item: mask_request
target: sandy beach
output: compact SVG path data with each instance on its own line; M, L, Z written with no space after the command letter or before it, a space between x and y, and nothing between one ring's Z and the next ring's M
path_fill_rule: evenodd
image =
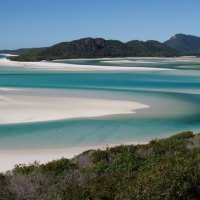
M12 170L15 166L16 165L20 164L24 164L28 165L33 163L36 161L40 163L40 164L44 164L51 161L56 160L63 158L67 158L70 159L84 152L84 151L91 150L91 149L95 150L99 149L104 150L109 147L112 147L120 145L127 145L134 144L132 145L142 144L146 144L149 142L145 141L135 141L131 142L127 142L112 144L108 144L92 146L83 146L71 147L59 149L60 148L46 149L0 149L0 160L4 161L0 164L0 172L5 172L9 170Z
M0 66L17 67L29 69L45 70L56 71L100 71L110 71L114 72L133 71L159 71L172 70L174 69L163 68L143 67L128 67L110 66L106 66L86 65L80 65L60 63L43 61L39 62L21 62L11 61L5 58L1 59L0 60Z

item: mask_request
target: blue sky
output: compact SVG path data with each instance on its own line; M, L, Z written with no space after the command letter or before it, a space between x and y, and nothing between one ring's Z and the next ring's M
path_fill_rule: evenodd
M182 33L200 36L200 14L199 10L200 6L200 0L2 0L0 3L0 17L1 21L0 36L0 49L12 49L24 47L35 47L48 46L59 42L71 40L89 36L94 37L102 37L106 39L118 39L123 41L127 41L135 39L144 40L152 39L162 41L164 41L176 33Z

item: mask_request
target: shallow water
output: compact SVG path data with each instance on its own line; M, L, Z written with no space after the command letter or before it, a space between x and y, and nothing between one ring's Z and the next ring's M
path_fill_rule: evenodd
M75 64L104 65L109 66L152 67L176 69L171 71L143 72L134 71L129 73L97 72L88 72L78 73L44 71L33 69L0 66L0 87L31 88L35 88L49 91L50 95L59 95L67 92L75 95L80 93L102 98L126 99L140 102L151 106L151 108L138 110L136 114L101 117L88 119L88 118L47 122L21 124L3 125L0 126L0 148L60 148L86 145L91 146L99 144L109 144L136 141L147 141L151 139L165 137L184 130L200 131L200 63L199 59L155 59L146 59L142 58L134 59L116 59L104 59L82 60L75 60L61 61L68 63ZM112 61L110 62L101 62L103 61Z

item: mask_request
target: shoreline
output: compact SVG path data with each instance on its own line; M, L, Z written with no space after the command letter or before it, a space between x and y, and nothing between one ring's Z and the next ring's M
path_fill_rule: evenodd
M13 55L15 57L20 55L8 54L4 54L0 53L0 55L12 57Z
M13 169L16 165L23 164L27 165L32 164L36 161L40 163L41 164L45 164L54 160L57 160L63 158L71 159L89 150L98 150L98 149L102 150L106 150L106 148L108 148L123 145L134 145L143 144L147 144L150 142L142 141L135 141L131 142L126 142L111 144L107 144L88 146L69 147L67 148L57 148L37 149L0 149L0 160L4 161L0 164L0 173L4 173Z
M143 67L128 67L108 66L88 65L69 64L52 62L43 61L37 62L23 62L11 61L6 58L2 58L1 60L0 58L0 66L15 67L19 67L29 69L45 70L54 71L59 71L80 72L84 71L88 72L93 71L98 71L117 72L123 72L142 71L165 71L169 71L174 70L176 69L163 68Z

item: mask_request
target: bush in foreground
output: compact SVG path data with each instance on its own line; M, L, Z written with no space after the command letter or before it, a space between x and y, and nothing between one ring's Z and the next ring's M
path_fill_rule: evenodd
M12 173L0 174L0 200L64 200L105 199L112 200L116 199L161 200L165 199L176 200L186 199L191 200L200 199L200 134L195 135L191 132L185 132L166 139L156 140L152 140L148 145L138 145L120 146L112 148L108 148L104 151L98 150L90 150L70 160L64 158L60 160L50 162L45 165L39 165L37 162L29 166L16 166Z

